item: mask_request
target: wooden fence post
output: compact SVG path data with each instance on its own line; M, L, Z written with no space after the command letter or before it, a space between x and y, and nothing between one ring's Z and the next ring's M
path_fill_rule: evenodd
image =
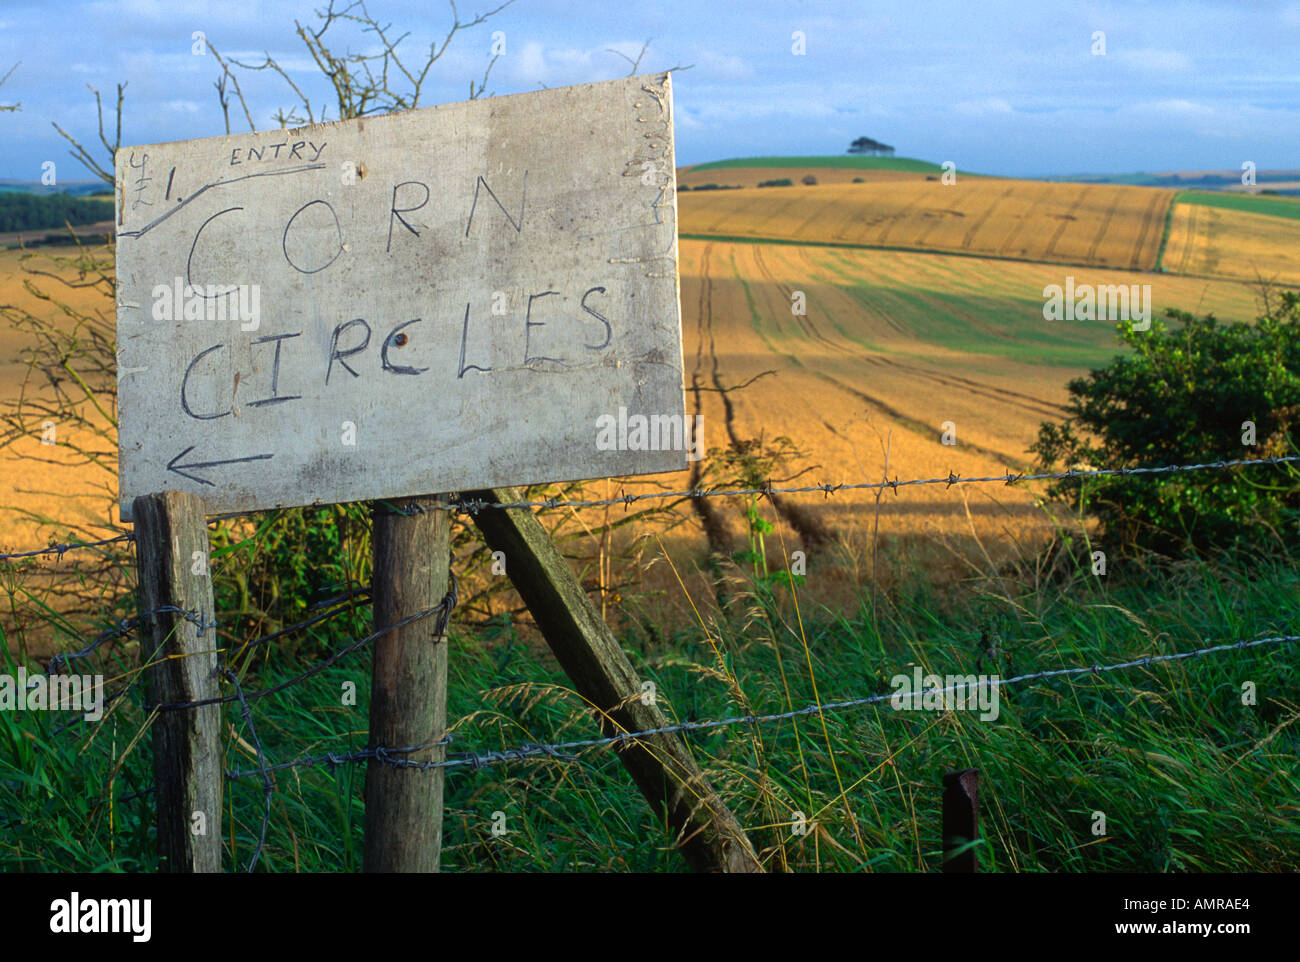
M656 704L643 701L640 681L619 644L537 518L527 509L485 508L474 519L491 549L505 553L507 573L577 691L609 718L600 719L606 734L661 728L670 724ZM617 752L656 815L666 815L668 824L677 834L680 849L692 868L703 871L758 872L765 871L740 823L711 786L675 732L624 743ZM498 502L520 501L519 493L512 489L467 492L464 499Z
M435 636L435 617L428 617L380 636L374 643L370 712L370 745L390 748L423 745L442 739L446 726L447 651L445 636ZM423 509L446 497L434 496L402 500L397 511L375 505L373 604L375 631L439 604L448 589L450 512ZM433 872L438 870L442 835L444 768L424 770L389 765L378 759L370 759L366 772L365 805L364 871L371 872ZM444 745L394 756L414 761L444 760Z
M943 852L943 872L972 873L978 872L978 859L975 846L970 844L979 838L978 823L978 801L979 773L978 768L947 772L943 777L943 812L942 816Z
M139 605L148 633L142 627L140 656L146 675L148 706L218 698L217 643L212 586L208 568L209 544L203 501L192 494L168 491L135 499L133 506L139 573ZM219 704L159 712L152 729L160 870L174 872L217 872L221 870L222 758Z

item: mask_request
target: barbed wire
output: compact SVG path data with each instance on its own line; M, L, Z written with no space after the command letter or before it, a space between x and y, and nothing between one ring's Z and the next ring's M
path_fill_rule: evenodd
M356 609L358 602L352 599L360 598L362 593L358 592L345 601L328 608L313 616L243 643L235 650L231 657L236 658L247 650L270 642L331 619L345 612Z
M374 758L396 767L421 769L470 767L476 770L509 762L544 757L566 761L579 761L578 750L609 747L639 739L663 735L724 728L740 725L755 725L878 704L898 697L897 691L768 714L754 714L703 721L692 721L598 738L548 744L524 743L512 749L460 753L440 761L418 761L391 757L433 745L450 743L450 737L410 749L370 748L342 755L330 753L277 764L268 769L272 771L305 766L328 764L332 766ZM1048 678L1105 673L1154 664L1200 657L1219 652L1300 641L1300 635L1279 635L1204 647L1189 651L1150 656L1104 665L1096 664L1044 670L1003 679L990 677L987 684L997 688ZM927 689L907 695L908 699L970 690L965 681L942 688ZM227 777L235 780L262 773L262 769L227 771ZM968 678L968 673L957 677Z
M311 766L336 766L373 760L398 768L476 770L517 762L551 760L567 762L581 761L585 751L613 748L642 739L763 724L877 705L899 698L898 692L881 693L768 714L751 714L675 724L607 736L553 743L526 742L501 750L447 752L442 759L415 760L405 756L424 749L449 746L454 740L450 733L435 741L405 748L370 747L342 754L332 752L270 764L254 725L250 701L290 689L388 633L436 614L435 635L442 635L459 595L454 573L449 573L448 592L441 602L349 643L306 671L270 688L246 693L224 657L219 672L234 687L234 694L187 702L158 704L157 711L185 710L213 704L237 703L257 761L257 768L224 772L232 781L253 776L261 777L264 797L260 836L246 870L252 872L260 859L268 831L274 787L272 772ZM1022 482L1173 473L1296 463L1300 455L1253 459L1224 460L1185 465L1095 469L963 477L951 471L944 477L777 487L769 481L757 487L654 491L602 499L556 498L503 502L481 499L456 499L449 502L397 507L390 502L380 502L399 515L441 510L475 515L486 509L531 509L608 507L653 500L810 494L820 492L826 497L841 491L897 489L910 486L994 483L1010 485ZM1009 678L988 677L986 683L995 689L1045 679L1107 673L1229 651L1300 641L1300 635L1276 635L1114 663L1064 667L1016 675ZM217 625L204 622L200 614L167 605L127 618L100 633L83 649L51 658L49 671L67 667L68 661L88 657L105 643L138 627L148 616L166 613L180 614L203 629ZM234 647L234 655L326 620L353 607L364 588L344 599L332 598L318 604L327 609L307 619ZM53 554L61 559L66 552L135 541L135 531L96 541L59 543L43 549L0 555L0 562ZM908 694L909 699L971 690L964 680L956 684ZM138 677L111 695L105 707L114 703L139 681ZM146 789L129 797L143 797L154 789Z
M79 652L52 655L45 672L52 675L68 659L87 657L108 641L138 626L139 621L149 614L170 612L179 613L200 628L200 636L206 627L217 627L216 622L203 622L199 612L166 605L128 618L104 632ZM317 615L241 644L227 659L236 658L250 648L267 643L327 620L353 608L353 603L342 603ZM143 665L134 672L132 679L107 695L104 704L105 711L138 684L144 678ZM78 717L56 728L54 734L77 727L86 722L84 718ZM352 596L357 598L370 591L368 587ZM222 655L226 650L217 648L218 655ZM379 633L384 633L399 625L385 629Z
M271 815L271 801L274 790L274 785L267 769L264 748L256 732L250 708L245 697L237 674L228 667L222 666L221 673L235 688L237 698L241 707L241 714L254 745L255 755L263 774L264 808L259 840L246 870L250 874L259 860L264 846Z
M164 605L123 619L115 625L101 632L86 646L75 652L54 654L48 662L47 674L53 674L66 667L67 662L88 657L104 644L135 629L143 619L153 614L172 613L182 614L186 618L202 628L203 623L199 612L185 609L172 605Z
M364 637L345 646L298 675L270 688L244 693L185 702L172 702L150 707L159 711L173 711L266 697L283 691L321 672L346 656L364 647L385 634L441 612L444 606L440 603L372 632Z
M1060 480L1151 474L1161 474L1281 464L1300 462L1300 455L1254 459L1223 460L1186 465L1168 465L1128 468L1109 468L1016 474L1010 471L1001 475L961 477L951 470L947 476L904 480L895 479L876 482L847 482L778 487L768 483L758 487L736 488L692 489L625 494L605 499L573 499L557 498L500 502L478 499L459 499L427 505L412 504L403 510L390 506L395 513L407 515L436 511L449 511L474 515L483 510L571 507L575 508L606 507L649 500L679 499L821 493L828 497L841 491L893 489L895 493L902 487L942 484L949 487L959 484L986 483L1014 484L1027 481ZM117 542L135 540L135 532L127 532L101 541L60 543L43 549L0 555L1 561L48 555L61 556L71 550L103 546ZM215 516L209 522L247 516L240 512Z
M1300 455L1257 459L1226 460L1188 465L1171 465L1131 468L1111 468L1016 474L1010 471L1002 475L962 477L950 471L949 476L905 480L885 480L876 482L826 483L798 486L776 487L768 483L758 487L703 489L632 494L598 500L551 499L509 502L498 502L479 499L458 499L444 504L412 505L413 513L446 510L477 514L479 510L569 507L604 507L655 499L680 498L687 499L784 494L822 493L827 496L846 490L876 490L889 488L895 491L903 487L940 484L950 487L957 484L984 483L1002 483L1008 485L1026 481L1079 479L1083 478L1171 473L1200 470L1300 462Z
M50 555L57 555L60 561L64 553L74 550L105 546L113 543L134 541L135 537L134 532L125 532L116 536L97 541L57 543L46 548L14 553L0 554L0 561L4 561Z
M173 711L238 701L243 705L246 699L262 698L285 690L319 673L349 654L362 648L386 634L431 616L437 616L434 632L436 637L444 635L452 612L459 600L457 576L448 568L448 590L439 603L376 630L362 638L343 647L305 671L281 683L268 688L247 693L240 691L236 694L186 702L165 703L153 707L160 711ZM320 619L309 619L304 625Z

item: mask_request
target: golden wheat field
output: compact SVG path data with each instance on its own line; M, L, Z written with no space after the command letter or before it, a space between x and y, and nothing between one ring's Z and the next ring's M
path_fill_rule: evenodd
M706 445L725 447L730 440L787 437L806 455L795 460L801 483L880 480L888 447L890 477L992 474L1025 468L1039 422L1059 415L1067 381L1116 354L1113 325L1103 322L1052 322L1042 319L1044 286L1063 283L1067 271L1058 265L895 251L685 240L679 246L687 407L703 415ZM33 435L7 436L0 452L0 545L10 549L33 547L30 519L37 516L64 518L75 523L110 522L115 479L100 467L76 465ZM1151 284L1153 314L1171 306L1247 320L1259 312L1249 284L1154 274L1142 279ZM960 490L938 486L891 494L882 510L892 531L919 532L936 520L965 512ZM6 326L0 332L0 399L47 393L49 386L28 373L19 353L30 337ZM841 527L874 495L844 492L833 497L801 496L796 501L829 526ZM17 251L0 253L0 304L39 305L22 284ZM991 513L994 501L1025 518L1033 514L1029 495L1017 489L983 487L976 499ZM1076 284L1130 284L1135 277L1123 271L1073 269ZM64 292L78 309L112 319L110 302L83 289ZM943 422L955 425L957 444L940 444ZM806 316L791 313L796 290L805 296ZM72 323L48 311L55 323Z
M1286 286L1300 286L1300 223L1293 219L1195 204L1177 203L1172 213L1170 231L1162 262L1167 271L1184 274L1244 279L1252 282L1259 279Z
M75 526L112 524L116 516L113 506L117 482L111 466L89 464L71 452L67 445L41 443L44 422L34 407L24 405L20 419L27 432L16 430L12 422L4 424L0 441L0 550L25 550L47 543L54 529L39 530L32 522L53 518L63 523L62 535ZM64 330L72 330L80 324L34 293L43 290L54 294L73 311L100 319L101 329L111 334L114 321L111 301L89 287L61 285L48 277L39 277L34 290L26 284L34 279L21 270L22 251L0 251L0 307L24 308ZM9 320L0 319L0 410L11 417L16 415L13 405L19 400L52 400L52 385L47 375L28 367L25 351L35 343L31 331L15 328ZM49 271L52 266L42 258L34 258L30 266ZM81 283L75 272L57 272L75 285ZM69 375L60 385L75 392L77 387ZM92 409L87 415L104 423ZM82 323L83 334L91 336Z
M1047 322L1042 315L1044 285L1063 281L1061 267L992 259L805 246L683 240L680 256L688 408L703 414L707 445L785 436L804 452L786 473L804 472L796 483L878 481L884 476L904 478L991 475L1027 469L1032 458L1026 451L1041 422L1060 417L1068 380L1102 364L1119 351L1110 322ZM946 488L940 485L891 492L882 502L881 528L895 534L931 532L966 523L968 506L977 530L999 537L1025 524L1047 523L1027 488L996 485ZM1157 275L1150 278L1153 314L1170 307L1213 312L1226 319L1250 319L1259 311L1254 291L1242 283ZM798 541L800 524L833 538L872 519L873 492L842 492L830 497L807 495L788 500L806 515L789 535ZM1073 270L1077 283L1118 284L1134 280L1126 271ZM797 290L806 297L806 317L791 313ZM942 444L945 421L951 425L957 443Z
M795 485L1002 474L1026 469L1039 422L1060 416L1067 381L1116 354L1113 325L1103 322L1051 322L1043 320L1043 287L1063 282L1067 269L1059 265L897 251L683 239L679 257L687 411L701 415L705 448L752 444L770 448L786 437L793 450L770 474L774 483ZM936 564L949 564L959 576L972 550L1003 558L1048 536L1055 522L1035 501L1042 488L996 484L936 485L890 490L878 502L870 489L782 496L760 507L774 525L771 552L802 550L835 575L818 579L820 601L854 598L877 538L929 544ZM7 437L0 454L0 550L25 550L45 544L53 537L104 535L115 527L115 477L102 467L77 462L59 447L42 446L34 434ZM712 593L700 562L706 543L727 554L745 548L744 500L731 498L678 506L679 527L663 541L680 570L672 575L661 565L644 575L649 594L672 607L681 601L679 574L696 604ZM1247 320L1259 313L1250 285L1235 281L1151 275L1153 312L1176 307ZM29 335L6 328L1 333L0 399L49 390L18 361ZM696 470L649 479L668 487L737 486L744 480L717 458L706 458ZM40 305L21 284L17 252L0 253L0 304ZM1078 283L1130 283L1135 275L1115 270L1068 269ZM81 311L111 319L111 302L81 289L66 292ZM597 484L593 495L643 489L643 480ZM802 291L807 313L793 314L794 293ZM65 327L71 320L47 309L44 316ZM38 528L36 519L58 519L56 527ZM941 443L946 425L957 443Z
M754 238L938 251L1060 263L1141 270L1154 269L1172 190L1120 185L1097 185L960 177L954 185L932 180L837 184L682 194L679 198L680 232L685 235Z

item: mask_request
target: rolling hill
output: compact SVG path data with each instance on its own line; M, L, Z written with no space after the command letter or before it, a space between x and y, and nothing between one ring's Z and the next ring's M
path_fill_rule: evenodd
M934 251L1066 264L1146 270L1154 269L1166 215L1174 195L1172 191L1123 185L1081 185L959 176L955 184L915 177L907 181L848 183L732 191L684 192L678 198L680 235Z

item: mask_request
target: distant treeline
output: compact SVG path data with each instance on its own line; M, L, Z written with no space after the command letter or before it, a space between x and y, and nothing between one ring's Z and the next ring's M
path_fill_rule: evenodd
M112 199L103 200L78 198L63 194L39 195L8 191L0 193L0 233L59 228L68 223L77 226L113 219Z

